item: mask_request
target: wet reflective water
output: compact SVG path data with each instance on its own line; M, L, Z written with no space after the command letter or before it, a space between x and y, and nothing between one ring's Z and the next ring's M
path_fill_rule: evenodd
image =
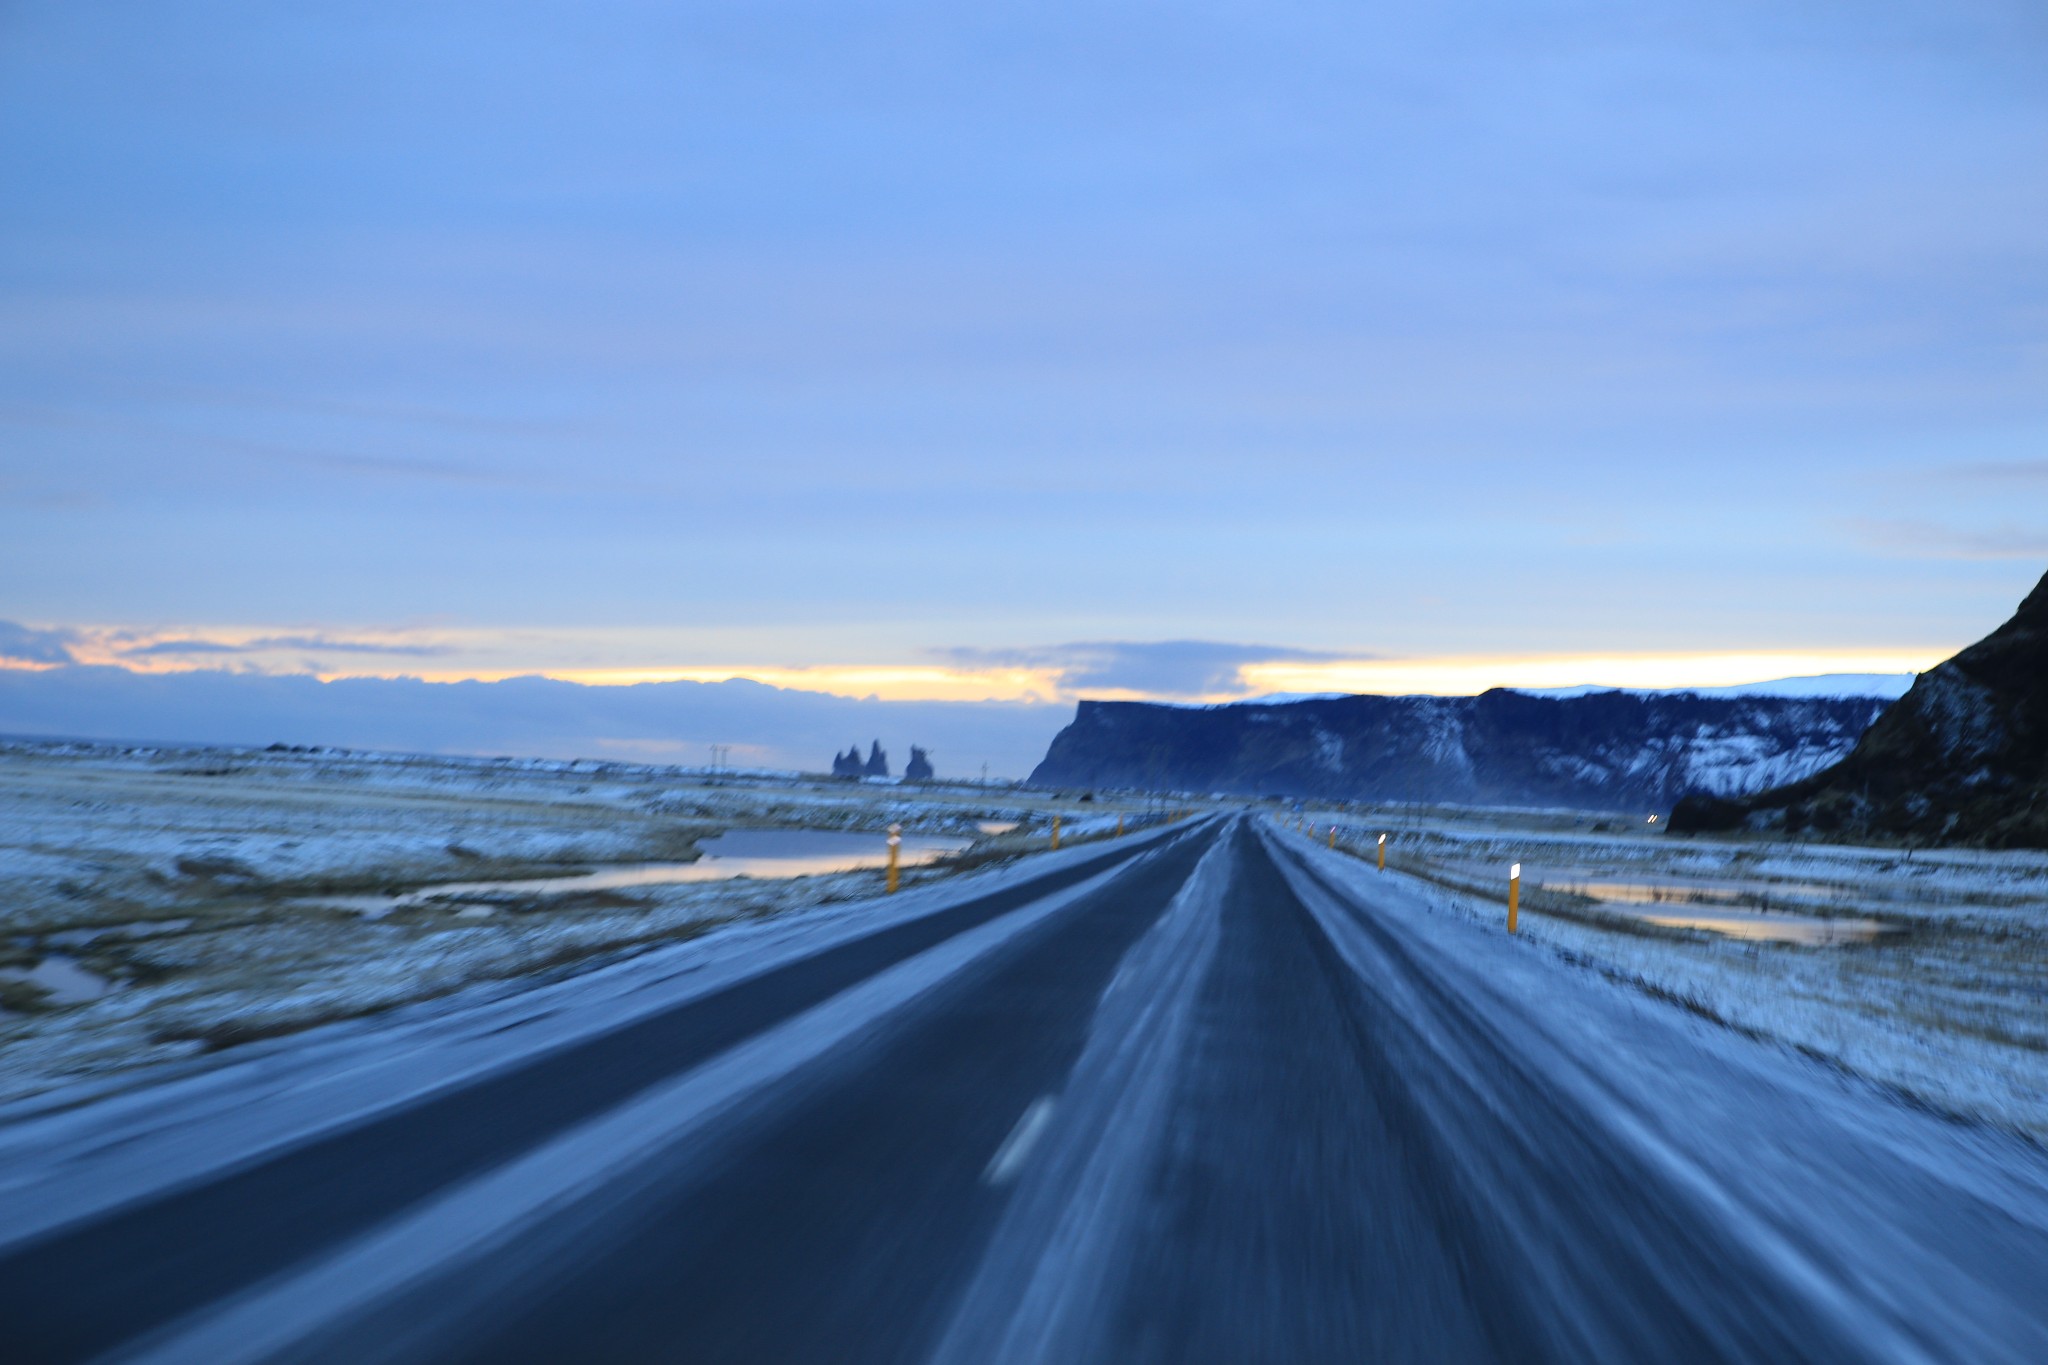
M1638 916L1646 922L1662 926L1699 929L1750 941L1782 942L1810 946L1829 946L1847 943L1872 941L1891 928L1879 921L1867 919L1828 919L1806 916L1727 910L1692 913L1643 913Z
M1542 889L1579 895L1627 912L1647 923L1668 927L1698 929L1744 940L1822 946L1871 941L1894 928L1880 921L1866 918L1845 919L1772 911L1773 903L1804 908L1843 896L1842 888L1813 883L1727 879L1621 881L1566 877L1549 877L1539 883Z
M987 836L997 836L1011 832L1019 827L1020 822L1016 821L989 820L978 822L976 827L981 834Z
M569 876L438 884L393 896L348 898L347 904L374 918L411 904L475 899L495 895L544 896L623 889L642 886L749 878L776 879L880 867L888 862L887 836L881 833L808 830L732 830L702 842L703 856L696 861L610 865ZM904 835L899 858L904 867L922 866L968 846L969 840L957 837Z
M1582 880L1567 878L1545 878L1541 888L1586 896L1603 902L1628 904L1699 903L1720 903L1768 908L1773 902L1808 902L1840 896L1842 889L1818 883L1776 881L1650 879L1623 881L1592 879Z

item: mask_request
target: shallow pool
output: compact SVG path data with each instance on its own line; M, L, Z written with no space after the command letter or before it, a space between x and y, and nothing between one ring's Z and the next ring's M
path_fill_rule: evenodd
M1832 918L1810 914L1773 912L1772 902L1808 910L1843 891L1820 883L1733 879L1651 879L1627 881L1552 875L1539 881L1541 889L1580 895L1650 924L1666 927L1697 929L1750 941L1822 946L1872 941L1895 927L1870 918Z
M632 888L640 886L749 878L777 879L881 867L888 861L887 835L880 833L787 829L732 830L701 842L703 855L695 861L606 865L568 876L436 884L391 896L353 897L340 901L374 919L409 905L448 901L472 901L497 896L524 898ZM904 867L924 865L969 846L968 839L940 836L904 835L899 858Z
M1831 946L1847 943L1872 941L1892 929L1880 921L1869 919L1831 919L1808 916L1763 913L1734 910L1718 910L1693 913L1638 912L1637 917L1652 924L1668 927L1701 929L1729 937L1753 941L1793 943L1805 946Z
M1611 904L1720 903L1768 909L1774 900L1783 903L1809 903L1841 895L1841 888L1819 883L1742 879L1680 879L1676 878L1621 880L1552 876L1541 881L1543 889L1577 894Z

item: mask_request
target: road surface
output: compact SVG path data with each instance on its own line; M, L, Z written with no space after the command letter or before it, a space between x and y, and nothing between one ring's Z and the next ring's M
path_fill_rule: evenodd
M928 888L820 924L706 940L530 997L276 1046L239 1063L0 1129L0 1355L9 1360L1108 1362L2048 1360L2048 1158L2025 1142L1913 1110L1861 1083L1590 977L1527 943L1436 909L1412 884L1249 818L1215 817Z

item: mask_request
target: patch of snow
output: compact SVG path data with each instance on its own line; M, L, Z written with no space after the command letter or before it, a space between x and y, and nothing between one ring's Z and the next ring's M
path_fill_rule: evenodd
M45 957L32 969L8 968L0 969L0 979L26 984L42 989L51 1004L68 1005L98 1000L115 989L114 984L81 966L75 959L61 954L52 954Z

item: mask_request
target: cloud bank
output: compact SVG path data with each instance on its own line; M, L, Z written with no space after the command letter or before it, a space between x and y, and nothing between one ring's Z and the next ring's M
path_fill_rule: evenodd
M1016 668L1056 670L1056 684L1061 693L1127 692L1157 697L1190 698L1249 695L1254 689L1243 674L1247 666L1280 662L1326 662L1369 659L1375 656L1353 653L1333 653L1278 646L1191 640L1151 642L1082 642L1012 649L957 647L934 652L950 663L965 668Z
M0 619L0 660L30 664L65 664L74 661L69 645L77 638L72 631L57 629L38 629Z
M0 733L30 736L259 745L275 742L414 752L610 759L703 765L712 743L731 746L735 764L807 771L824 770L834 752L879 739L899 769L913 742L929 750L942 777L978 777L985 762L992 777L1023 777L1034 767L1072 708L1030 703L883 702L778 688L745 680L593 686L536 677L443 683L415 679L352 678L322 681L314 677L203 670L148 674L107 666L63 665L60 659L56 668L0 670ZM0 636L5 648L53 653L63 645L17 630Z

